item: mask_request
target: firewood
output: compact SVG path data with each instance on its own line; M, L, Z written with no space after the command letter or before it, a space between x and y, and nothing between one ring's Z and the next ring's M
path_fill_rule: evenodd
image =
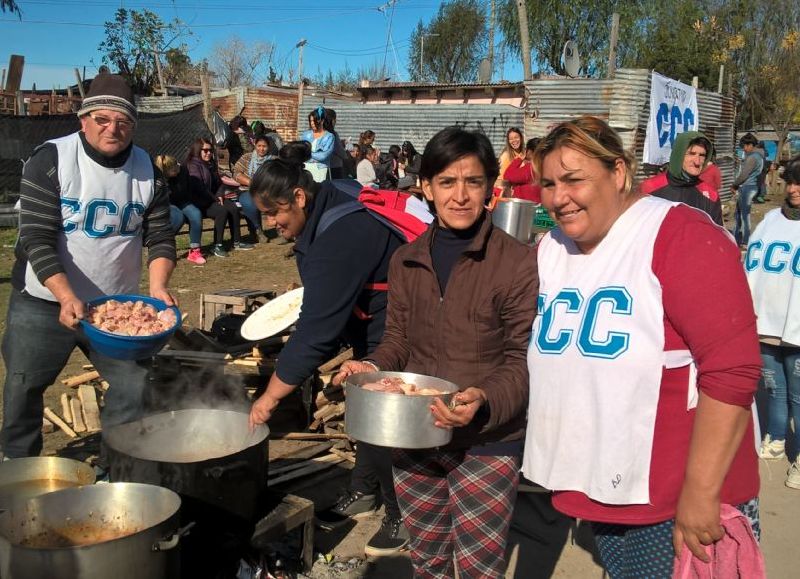
M44 416L71 438L77 438L77 435L74 430L63 421L56 413L52 411L49 407L45 406L44 409Z
M351 348L346 350L327 362L318 367L319 374L323 374L331 372L338 367L343 363L353 358L353 349Z
M326 405L323 409L319 410L314 413L314 418L325 422L344 413L345 409L345 404L341 402L339 403L334 403Z
M44 417L43 418L42 433L44 434L48 434L53 432L54 430L54 425L51 421Z
M251 357L253 358L260 359L263 357L260 350L257 346L252 347Z
M354 453L340 450L335 448L331 448L330 453L340 457L354 464L356 461Z
M334 454L328 454L320 457L316 457L300 461L287 465L276 467L269 466L268 477L273 477L276 475L306 467L311 464L330 462L335 461L339 458L345 458Z
M72 416L72 412L71 408L70 401L71 396L66 393L62 393L60 399L61 406L64 419L67 423L72 424L73 421Z
M86 371L93 370L95 369L93 365L91 364L86 364L82 366L82 369Z
M83 420L82 411L82 407L80 399L76 397L72 397L70 400L71 409L72 409L73 426L73 430L77 433L81 433L87 430L86 426Z
M94 371L87 372L61 381L65 386L72 387L76 387L92 380L98 379L100 375L98 371L94 370Z
M101 430L100 413L97 401L97 394L95 388L89 385L81 385L78 393L83 411L83 417L88 433L96 432Z
M287 440L322 440L345 439L349 438L347 434L337 433L325 433L303 432L291 432L289 433L274 433L271 438Z
M109 390L108 389L110 385L107 381L103 380L100 381L100 386L103 391Z

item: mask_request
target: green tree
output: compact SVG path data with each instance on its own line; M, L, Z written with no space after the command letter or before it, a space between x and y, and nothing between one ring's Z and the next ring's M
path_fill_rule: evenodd
M481 59L486 55L488 34L485 7L477 0L452 0L441 5L437 14L426 26L421 20L412 34L408 68L410 78L414 81L429 81L441 83L475 82Z
M565 74L562 59L563 45L570 39L577 43L582 62L582 74L593 76L601 74L606 71L612 13L616 12L620 14L619 40L617 50L617 61L623 65L636 55L644 43L644 20L655 0L585 0L581 2L558 0L526 0L532 60L539 72ZM516 0L500 0L497 6L498 26L504 37L504 42L511 54L521 57L520 31Z
M126 77L135 91L140 94L151 94L158 82L156 58L160 58L178 39L189 34L178 19L165 24L158 15L146 9L139 11L120 8L115 13L114 21L105 21L105 38L100 44L98 48L103 55L102 62L117 70L120 74Z
M176 84L199 85L203 64L194 64L188 54L185 45L180 47L168 49L164 54L163 74L165 79L166 84Z

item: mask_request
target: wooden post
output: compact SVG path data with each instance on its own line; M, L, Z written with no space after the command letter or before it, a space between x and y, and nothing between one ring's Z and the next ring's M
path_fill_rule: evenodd
M82 99L86 98L85 97L85 91L83 85L83 81L80 72L76 66L74 70L77 81L78 90Z
M724 74L725 68L724 64L721 64L720 66L718 84L718 88L717 92L720 94L722 93L723 87Z
M302 106L303 98L304 87L303 74L303 53L304 47L307 43L307 39L301 39L295 47L299 49L298 53L298 109Z
M23 94L21 90L16 90L16 114L21 116L25 115L25 110L24 99Z
M615 77L616 65L616 57L619 29L619 24L620 18L619 13L614 12L612 16L612 21L609 46L608 69L607 78L612 79Z
M155 59L158 77L159 77L160 88L163 97L167 97L167 92L163 75L159 52L155 51L153 53Z
M694 76L692 80L692 87L696 89L698 89L699 85L699 78L698 76Z
M201 74L201 89L203 97L204 115L205 120L210 132L213 131L212 124L212 103L209 82L210 83L207 65L204 64Z
M527 9L525 0L516 0L520 32L520 41L523 63L523 80L528 80L531 76L530 40L529 35Z

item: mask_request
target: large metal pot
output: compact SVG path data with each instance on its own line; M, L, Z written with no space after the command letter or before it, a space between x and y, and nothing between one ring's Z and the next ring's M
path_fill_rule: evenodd
M114 426L105 430L103 436L108 452L110 478L114 481L130 481L160 485L186 496L195 498L247 519L253 518L267 485L268 451L268 427L262 425L251 431L247 413L228 410L204 409L188 409L153 415L134 422Z
M174 492L156 486L128 483L112 483L101 485L92 485L52 492L23 502L15 502L0 518L0 577L7 579L93 579L102 578L125 579L173 579L180 576L180 564L177 549L180 537L187 529L178 529L178 514L181 500Z
M533 232L533 226L536 209L536 204L528 200L513 198L500 198L492 211L492 223L507 233L523 243L529 243Z
M356 374L348 377L345 382L346 409L345 420L345 430L353 439L380 446L411 449L432 448L447 445L452 440L452 429L436 427L430 409L434 396L414 396L365 390L361 385L391 377L399 377L405 382L414 384L421 388L430 388L448 393L438 397L446 404L450 403L453 396L459 389L454 383L438 378L406 372L376 372Z
M31 457L10 460L0 463L0 512L7 509L14 502L24 500L47 493L66 488L95 483L95 472L88 464L71 459L56 457Z

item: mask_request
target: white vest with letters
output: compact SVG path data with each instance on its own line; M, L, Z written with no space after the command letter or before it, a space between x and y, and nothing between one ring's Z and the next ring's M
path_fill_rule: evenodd
M664 316L661 285L652 270L654 244L664 218L675 204L650 195L639 200L620 216L602 241L591 254L581 254L574 242L556 228L542 240L538 253L540 280L539 308L534 323L528 354L531 388L525 448L522 470L526 477L548 489L579 491L600 503L621 505L649 503L649 478L654 429L663 367L687 366L691 361L688 351L664 353Z
M752 295L757 316L757 327L759 335L777 337L784 342L800 346L800 222L787 219L781 212L779 207L769 212L751 235L745 260L745 268Z
M154 199L154 175L152 162L144 149L134 146L125 164L118 168L106 168L93 161L85 152L78 132L49 142L56 146L58 153L58 181L60 185L62 224L57 239L57 251L70 285L78 298L85 301L104 295L124 293L139 293L142 257L142 225L144 213ZM56 301L51 292L39 282L30 264L31 255L27 267L25 277L26 291L35 297Z

